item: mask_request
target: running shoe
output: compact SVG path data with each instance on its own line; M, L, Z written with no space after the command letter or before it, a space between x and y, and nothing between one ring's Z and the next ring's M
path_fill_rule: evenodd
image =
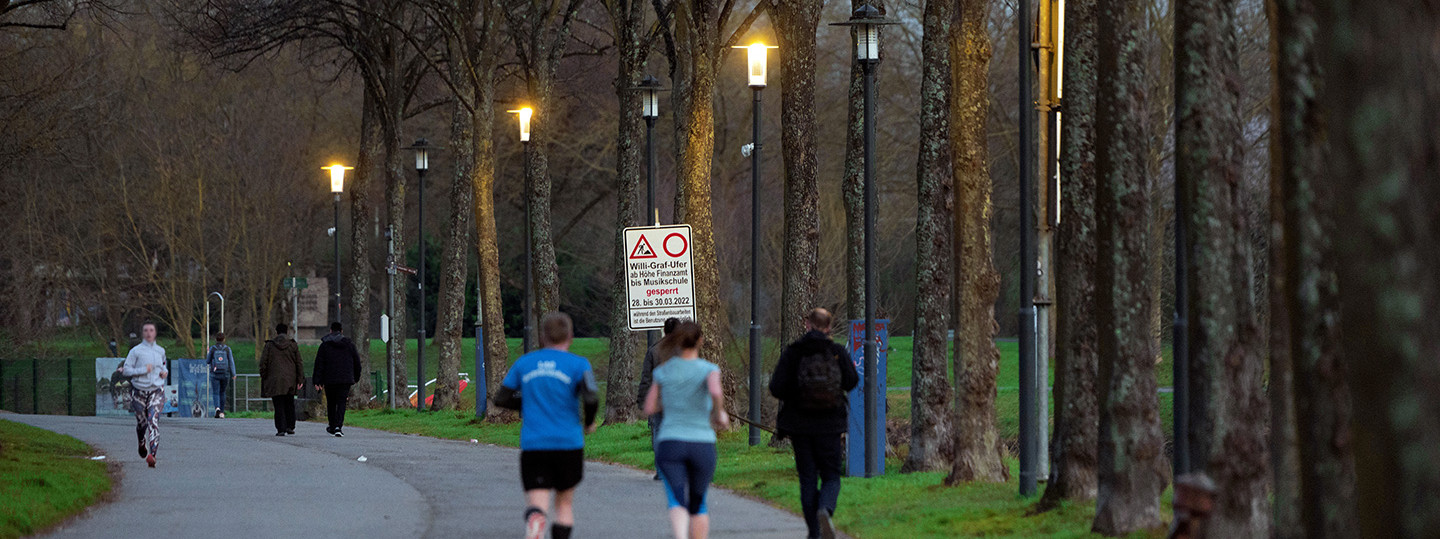
M139 457L144 458L148 456L148 452L146 448L143 443L138 447Z
M152 454L146 457L146 461L148 465L151 469L156 467L156 457Z
M338 429L333 432L334 437L344 437L344 435L342 431Z
M525 539L543 539L546 526L546 518L543 512L535 512L531 514L526 523L526 530Z

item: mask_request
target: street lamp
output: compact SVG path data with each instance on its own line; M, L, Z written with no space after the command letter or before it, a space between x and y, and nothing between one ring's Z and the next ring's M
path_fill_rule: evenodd
M642 106L642 115L646 124L647 201L646 220L653 219L654 225L659 226L658 210L656 206L656 167L654 143L654 127L659 114L659 93L667 90L655 76L648 75L632 90L641 92ZM651 330L646 332L647 336L647 349L655 345L657 338L657 331Z
M849 20L831 25L850 27L853 31L856 60L861 64L863 75L864 159L863 178L864 221L863 225L865 346L864 351L864 464L866 478L877 474L883 451L879 446L878 430L884 426L878 416L878 348L874 317L875 308L874 271L874 236L875 222L874 155L875 123L874 113L875 91L875 68L880 60L879 30L881 26L895 23L884 17L881 11L866 3L855 10Z
M749 340L749 431L749 446L760 445L761 435L758 425L761 414L760 326L758 322L759 282L758 260L760 231L759 206L761 149L762 141L760 128L762 103L761 92L766 86L767 65L767 49L778 48L757 42L747 46L735 46L747 50L748 84L753 91L752 145L749 154L752 160L751 300L751 318Z
M524 243L525 287L522 310L523 322L522 346L525 354L532 350L534 343L532 337L533 326L532 319L533 315L532 308L534 301L533 268L533 251L531 237L531 225L530 168L530 146L531 120L534 111L530 106L518 109L506 111L517 115L519 134L523 147L522 159L523 163L524 199Z
M415 151L415 167L418 178L418 214L417 233L419 240L419 255L418 276L419 306L417 330L417 397L416 404L417 410L423 410L425 405L424 356L423 352L426 336L425 318L426 304L426 293L424 289L426 277L426 245L424 235L424 199L425 177L428 167L429 151L442 149L438 147L429 145L428 141L422 137L406 148Z
M331 234L333 239L334 251L335 281L332 288L334 312L332 322L340 321L341 305L341 285L339 235L340 213L340 201L343 190L345 171L354 169L337 163L327 167L322 167L322 170L329 170L331 190L334 196L334 227Z

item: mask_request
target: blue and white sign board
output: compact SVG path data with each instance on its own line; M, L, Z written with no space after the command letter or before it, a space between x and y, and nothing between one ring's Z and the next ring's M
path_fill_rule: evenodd
M849 414L846 467L848 476L863 477L865 470L865 412L864 408L865 398L864 340L865 334L864 320L851 320L850 324L848 346L850 356L860 378L860 383L849 393ZM886 380L888 351L888 320L874 320L874 327L878 343L877 360L877 404L876 425L869 426L877 431L875 452L879 456L876 473L883 476L885 467L887 390Z
M623 229L623 235L627 251L626 264L628 328L633 331L661 329L668 318L697 320L692 256L691 229L689 225L651 227L634 227Z
M177 390L175 397L174 410L170 409L172 405L168 397L166 413L173 411L182 417L205 417L213 408L209 367L204 359L177 359L172 362L170 381Z

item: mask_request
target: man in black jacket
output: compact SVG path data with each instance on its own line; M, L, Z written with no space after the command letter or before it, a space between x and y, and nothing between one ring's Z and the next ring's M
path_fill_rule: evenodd
M342 325L338 321L331 324L331 332L324 337L317 352L312 375L313 383L325 393L329 425L325 431L337 437L343 437L342 429L351 385L359 381L361 374L361 365L357 351L352 341L341 333Z
M783 350L769 384L770 393L781 401L776 424L778 436L791 438L800 488L800 499L810 538L834 538L834 529L830 522L838 501L843 453L842 436L848 429L848 392L858 386L859 376L845 348L829 338L833 318L826 309L816 308L808 312L804 319L806 333Z

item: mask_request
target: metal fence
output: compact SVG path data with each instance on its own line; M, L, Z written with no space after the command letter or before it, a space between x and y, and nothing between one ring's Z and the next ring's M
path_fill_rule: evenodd
M94 415L97 389L95 379L95 358L29 358L25 359L0 359L0 409L20 413L62 415Z

